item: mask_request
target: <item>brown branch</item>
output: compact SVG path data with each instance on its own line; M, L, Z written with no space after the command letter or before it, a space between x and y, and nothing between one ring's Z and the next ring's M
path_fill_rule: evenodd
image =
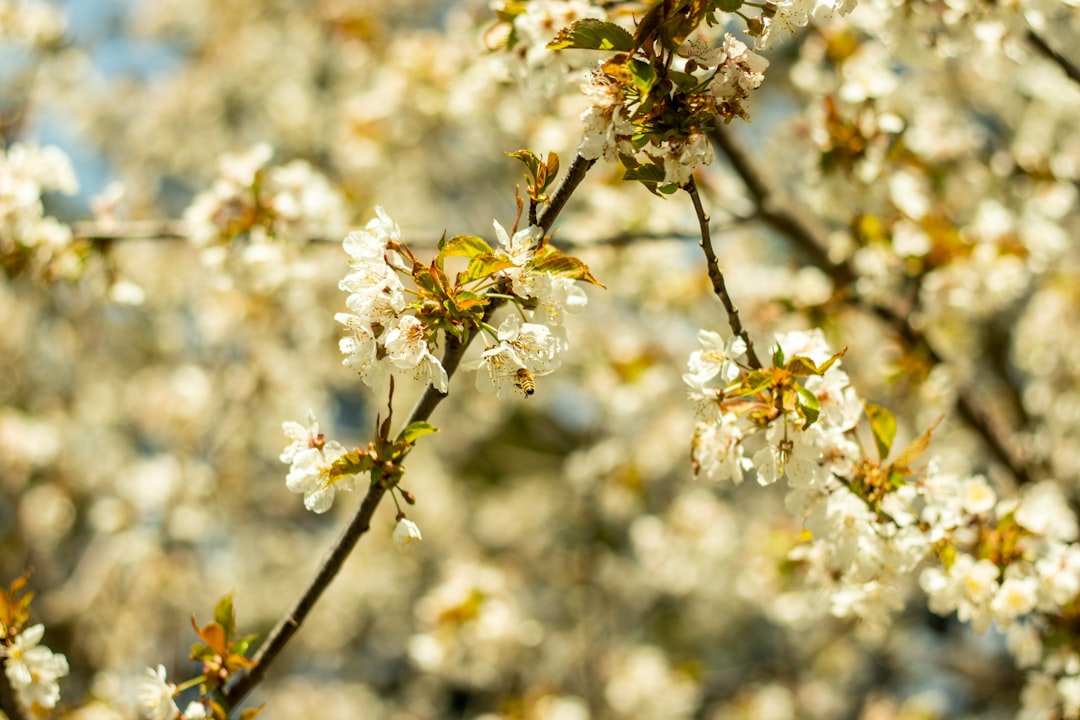
M1036 32L1030 25L1027 32L1027 39L1042 55L1059 66L1067 76L1074 82L1080 84L1080 68L1062 54L1051 47L1043 37Z
M5 662L0 662L0 710L11 720L29 720L29 716L24 709L22 705L18 700L15 690L11 683L3 666Z
M371 520L387 490L380 482L371 483L366 495L347 525L325 555L315 575L294 605L273 628L252 659L256 664L250 671L237 675L224 694L229 707L234 709L250 691L264 679L265 673L296 632L318 600L342 567L363 534L369 530ZM429 385L414 408L405 424L429 419L432 413L446 395ZM468 345L449 337L442 361L449 378L454 374Z
M539 215L539 226L547 233L573 193L584 179L588 171L594 164L596 160L587 160L580 155L576 155L558 189L548 204Z
M859 296L855 288L856 273L849 263L833 261L828 257L826 234L792 199L781 194L772 187L742 146L726 128L718 128L709 135L716 146L723 152L736 172L741 177L758 209L761 220L786 237L808 256L812 263L830 275L837 286L846 289L855 306L878 317L894 331L910 350L921 349L936 364L943 364L947 361L922 332L911 323L909 314ZM1009 432L975 400L970 388L958 388L955 407L959 415L982 439L996 460L1006 467L1020 484L1032 483L1035 478L1032 470L1009 438Z
M738 309L734 304L726 287L726 283L713 248L709 226L709 218L703 207L695 181L692 177L683 188L691 197L700 227L700 246L703 250L706 258L708 276L712 284L714 292L720 299L727 313L729 325L734 335L742 338L746 344L748 361L752 369L761 369L762 365L756 354L751 338L741 322Z
M294 605L273 628L252 659L255 664L250 670L236 675L224 692L224 698L230 708L235 708L252 689L262 682L268 669L297 631L330 583L340 570L360 539L370 528L371 519L387 490L380 482L371 484L365 497L338 538L325 555L314 577ZM594 162L577 156L550 204L540 216L540 226L547 232ZM404 425L427 420L446 395L429 385L413 409ZM472 337L463 343L448 334L442 363L449 379L456 371ZM488 320L502 302L493 300L484 313L484 321Z

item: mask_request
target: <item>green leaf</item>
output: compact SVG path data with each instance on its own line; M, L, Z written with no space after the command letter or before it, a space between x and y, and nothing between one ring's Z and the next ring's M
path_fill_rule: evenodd
M416 421L403 428L398 437L395 443L406 443L411 444L421 437L437 432L438 428L425 421Z
M441 254L446 257L454 256L472 258L484 255L494 255L494 250L484 239L476 236L458 235L448 239L442 244Z
M235 653L246 656L251 644L258 638L258 634L249 634L235 641L232 650Z
M545 190L557 177L560 166L560 160L558 154L554 152L549 152L545 166L546 172L544 182L540 190Z
M551 50L571 49L611 50L629 52L635 48L634 37L621 26L594 18L586 18L574 22L562 30L545 46Z
M574 257L567 255L551 245L545 245L538 248L528 266L532 271L540 273L546 272L558 277L564 277L587 282L606 289L604 285L592 276L586 264Z
M940 417L925 430L913 441L909 445L892 464L893 467L906 473L910 470L910 465L929 448L932 433L944 418Z
M879 455L879 460L884 461L890 452L897 428L895 416L886 408L869 402L864 402L864 410L869 421Z
M842 358L846 353L847 348L846 347L841 350L832 356L818 367L819 374L824 374L831 366Z
M467 291L461 291L454 296L453 305L458 311L467 310L480 306L487 306L490 302L488 297Z
M774 348L772 360L773 362L773 367L778 367L776 368L784 367L785 363L785 359L784 352L778 343Z
M657 77L654 67L649 63L639 60L631 60L628 64L631 76L635 86L644 94L648 93L656 83Z
M214 658L215 654L214 650L201 643L194 643L191 647L189 657L193 660L210 660Z
M522 163L526 165L532 179L537 177L541 163L538 157L530 150L525 149L517 151L504 153L508 156L519 159Z
M817 420L820 410L819 402L816 396L811 392L801 385L796 385L795 388L798 398L798 406L805 422L802 428L804 431Z
M698 88L702 81L694 75L687 73L671 70L669 70L666 77L672 81L678 88L681 92L688 93Z
M215 606L214 615L215 621L223 628L226 638L231 638L235 630L235 616L233 602L233 595L230 593L221 598Z
M747 375L738 386L735 387L729 394L735 397L749 395L754 395L772 388L775 383L773 373L763 370L754 370Z
M784 369L795 377L807 377L821 374L820 370L810 358L803 356L795 356L788 361Z
M501 270L517 266L509 258L496 256L491 254L477 256L472 258L466 270L457 276L457 283L460 285L487 277Z
M635 167L629 168L624 172L622 180L633 180L657 184L663 182L665 177L663 169L653 163L640 164Z

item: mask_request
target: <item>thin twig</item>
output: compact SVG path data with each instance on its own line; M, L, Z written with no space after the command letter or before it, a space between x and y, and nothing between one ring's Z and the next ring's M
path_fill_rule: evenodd
M725 155L746 186L758 209L761 220L792 241L819 268L829 274L837 286L845 289L855 306L874 315L891 327L909 349L922 349L934 364L945 364L945 358L911 322L910 315L899 310L859 296L855 287L856 271L846 262L829 259L825 232L790 198L782 195L770 185L749 155L726 128L718 128L709 135L714 143ZM958 414L982 439L995 458L1010 471L1018 484L1032 483L1035 478L1033 472L1009 438L1009 432L987 413L974 398L969 388L959 388L955 401Z
M1027 38L1029 42L1033 44L1040 53L1058 65L1069 78L1074 82L1080 84L1080 68L1070 60L1050 46L1042 36L1033 28L1029 25L1027 33Z
M302 624L320 597L340 570L360 539L370 528L371 519L386 493L386 488L379 482L371 484L365 497L338 538L325 555L314 577L293 606L273 628L252 659L255 664L250 670L237 674L224 692L224 698L230 708L236 708L248 693L262 682L268 669ZM593 163L578 156L564 179L550 205L540 217L540 224L547 232ZM446 395L429 385L413 409L405 425L420 421L426 421ZM448 377L453 377L473 336L463 343L451 336L447 337L442 363ZM488 320L502 302L494 300L486 309L484 319Z
M713 248L709 226L709 218L703 207L695 181L692 177L683 188L691 197L700 227L700 246L703 250L707 261L707 272L715 293L721 301L727 313L729 324L734 335L742 338L746 344L747 358L751 369L761 369L762 365L756 354L751 338L740 320L739 313L728 292L725 280Z
M234 707L256 686L262 681L267 670L298 629L323 593L340 570L362 535L370 529L370 522L387 489L378 481L370 485L366 495L348 523L324 557L315 575L293 607L282 617L252 658L255 664L251 670L241 675L226 689L225 698L230 707ZM446 395L429 384L404 425L429 419L434 410ZM468 345L449 337L442 361L449 378L454 374Z
M72 226L74 239L88 241L94 243L110 243L114 241L147 240L185 240L189 238L188 230L182 221L170 220L146 220L142 221L115 221L103 222L85 221L75 222Z

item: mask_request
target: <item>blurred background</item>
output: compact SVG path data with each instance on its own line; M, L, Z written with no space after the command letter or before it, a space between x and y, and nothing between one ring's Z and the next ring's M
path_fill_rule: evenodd
M526 34L516 53L484 48L493 10L483 2L324 0L88 0L48 3L0 0L0 132L5 145L56 145L71 158L79 190L45 195L44 214L91 228L33 272L9 265L0 284L0 582L33 567L34 616L46 624L46 644L69 658L72 674L61 683L65 718L133 717L136 685L145 667L164 663L174 683L193 675L191 616L208 623L217 598L234 590L240 631L266 634L307 581L361 496L342 494L329 514L314 516L285 488L281 423L315 411L328 438L365 446L383 406L341 362L334 312L344 311L342 237L383 206L422 256L444 232L492 237L492 218L510 227L522 167L504 151L558 152L568 166L581 135L579 79L598 55L539 52L546 39ZM572 349L558 373L538 379L536 395L502 401L473 391L471 374L460 374L431 421L442 429L411 454L405 481L424 540L404 557L391 549L392 507L381 507L370 532L250 702L268 704L263 717L617 719L1012 718L1023 680L995 633L977 637L952 619L931 616L915 585L899 589L911 602L889 628L837 620L788 557L802 530L777 487L714 485L692 478L688 447L696 418L681 381L699 327L728 333L701 260L692 208L680 195L660 200L601 162L558 223L555 239L586 261L607 290L588 286L589 307L568 321ZM823 325L862 395L896 411L907 439L946 413L934 447L955 472L983 472L1010 489L979 444L950 413L956 378L973 384L1029 437L1062 483L1077 478L1076 401L1076 182L1080 175L1077 86L1002 40L992 67L977 28L998 20L1009 36L1009 9L868 3L862 14L802 32L767 56L772 64L747 126L731 127L770 174L842 238L833 250L858 261L866 291L914 295L920 319L957 361L946 372L912 365L897 341L873 318L844 306L831 280L785 239L758 222L741 184L720 159L700 175L729 288L763 349L776 331ZM848 167L821 98L839 96L844 117L900 123L923 194L958 226L977 225L991 197L1023 250L1023 283L949 235L929 238L951 263L913 259L850 230L853 211L884 218L905 208L880 169L896 158L868 149ZM170 232L205 190L261 142L269 146L279 188L303 208L293 223L200 246ZM1076 14L1049 6L1055 42L1076 40ZM403 418L418 390L400 387L394 407ZM607 3L611 15L629 23L631 3ZM532 2L540 13L572 4Z

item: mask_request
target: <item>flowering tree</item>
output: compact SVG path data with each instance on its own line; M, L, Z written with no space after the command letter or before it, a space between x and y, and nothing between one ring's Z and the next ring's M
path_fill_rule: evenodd
M1080 77L1071 49L1080 37L1080 13L1066 2L1003 4L698 0L433 3L156 2L65 18L54 4L0 1L4 94L0 109L0 305L3 309L0 460L7 587L0 595L0 709L12 719L42 716L185 718L275 716L531 718L1080 717L1080 550L1072 503L1080 492L1077 257Z

